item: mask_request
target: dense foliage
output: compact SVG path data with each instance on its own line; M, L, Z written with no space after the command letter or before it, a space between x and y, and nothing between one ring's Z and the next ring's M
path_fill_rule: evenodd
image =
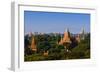
M40 35L36 35L28 36L30 35L25 35L25 39L24 39L25 41L24 42L25 46L23 47L25 47L24 52L24 57L25 55L24 60L27 61L35 61L50 60L59 60L74 59L81 59L90 58L90 34L86 34L85 37L85 39L80 41L79 44L74 37L71 37L72 44L71 42L71 44L67 43L62 44L64 45L59 45L58 42L59 42L61 38L62 37L60 36L64 34L60 34L55 35L51 34L53 35L49 34L44 34L42 35L38 34ZM30 46L32 41L32 37L34 37L37 45L36 45L38 50L36 52L32 51L30 47L28 46ZM48 56L44 56L43 53L46 52L48 51Z

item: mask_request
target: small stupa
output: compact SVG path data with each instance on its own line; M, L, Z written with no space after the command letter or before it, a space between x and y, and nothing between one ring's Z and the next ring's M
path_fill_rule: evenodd
M44 51L43 55L46 56L48 56L49 51Z

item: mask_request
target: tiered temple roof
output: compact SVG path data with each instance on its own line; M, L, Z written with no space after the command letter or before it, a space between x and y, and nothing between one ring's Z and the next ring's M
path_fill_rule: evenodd
M34 37L32 37L31 48L33 51L37 51L36 45Z
M59 43L61 45L64 43L71 43L70 33L69 30L65 30L63 38L61 36L61 39Z

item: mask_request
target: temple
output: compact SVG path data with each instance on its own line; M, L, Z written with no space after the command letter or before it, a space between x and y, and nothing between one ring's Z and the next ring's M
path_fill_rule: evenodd
M29 47L33 50L31 51L37 51L36 45L34 37L32 37L31 47Z
M57 42L57 44L62 45L64 45L64 43L72 44L72 39L71 41L72 37L70 34L69 30L67 29L65 30L63 35L61 35L61 38L59 42ZM84 40L85 38L85 32L83 28L81 32L81 33L78 34L74 36L75 39L79 44L80 40ZM32 50L32 51L36 52L37 50L37 49L36 45L37 47L36 42L34 36L33 37L31 32L30 35L31 37L32 35L32 39L30 47ZM48 51L43 53L45 54L43 55L48 55Z
M63 45L63 43L71 43L71 39L69 30L66 29L64 33L63 39L61 36L61 39L59 43L59 45Z
M84 40L85 38L85 29L83 27L80 34L81 39Z

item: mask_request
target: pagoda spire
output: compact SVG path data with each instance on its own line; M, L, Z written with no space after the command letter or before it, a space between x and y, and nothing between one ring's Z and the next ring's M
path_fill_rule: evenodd
M36 38L32 37L31 47L32 51L37 51L35 40L35 39Z
M65 32L69 32L69 28L65 28Z
M84 40L85 38L85 29L86 28L82 27L80 35L81 35L81 39Z
M65 32L67 32L67 28L66 27Z
M70 34L69 30L67 29L66 28L64 34L63 39L61 36L61 39L59 43L60 44L67 43L71 43Z
M80 33L80 34L84 34L85 32L85 28L83 26Z

